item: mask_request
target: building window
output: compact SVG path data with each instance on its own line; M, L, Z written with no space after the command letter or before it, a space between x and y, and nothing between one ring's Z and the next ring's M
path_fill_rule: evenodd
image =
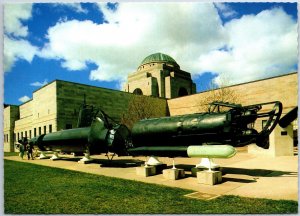
M46 126L44 126L44 134L46 134Z
M52 133L52 125L50 123L49 128L49 133Z
M72 129L72 124L66 124L66 129Z
M34 128L34 137L36 137L36 128Z
M41 127L39 127L39 135L41 135Z
M21 132L21 140L23 137L23 132Z
M25 131L25 137L27 137L27 131Z
M29 136L30 140L32 138L32 134L30 129L29 131Z
M17 142L20 138L19 133L17 133Z

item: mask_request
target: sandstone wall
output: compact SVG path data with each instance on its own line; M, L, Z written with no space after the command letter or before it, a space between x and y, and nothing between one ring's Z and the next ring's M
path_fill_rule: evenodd
M277 100L282 102L284 109L284 113L286 113L298 104L298 73L293 73L291 74L282 76L274 78L257 81L228 87L238 94L241 105L248 105L253 104L273 101ZM201 107L201 102L203 98L208 96L211 93L208 91L188 96L172 99L167 101L169 109L171 115L178 115L201 112L203 111Z
M56 82L52 82L36 91L33 94L33 105L32 103L33 109L33 126L32 124L33 132L33 136L34 134L34 130L36 130L36 135L44 134L45 133L49 133L49 129L52 128L52 132L57 130L57 123L56 125L57 119L57 98L56 93L57 95L57 89Z
M127 111L129 101L131 100L132 94L130 93L114 90L101 88L75 83L61 81L57 81L57 96L58 118L58 130L65 129L67 124L72 125L72 128L76 127L78 119L78 115L79 109L82 104L84 99L84 95L86 95L86 103L91 104L102 109L103 111L117 122L119 122L123 114L123 113ZM166 100L164 99L148 97L150 100L154 100L161 104L161 109L162 115L166 115L167 111L167 107Z
M276 101L281 101L283 105L283 109L282 116L288 112L298 104L298 76L297 72L292 74L286 75L274 78L257 81L228 87L237 95L239 103L243 105L248 105L267 102ZM192 95L169 100L167 101L169 110L171 116L188 114L200 112L205 112L207 107L202 105L203 99L211 95L211 92L207 91L208 92L204 92ZM255 123L254 128L259 131L261 130L266 119L264 118L259 118ZM260 111L269 111L273 106L266 106ZM294 129L298 129L297 120L293 122Z
M3 123L4 141L4 150L5 152L9 152L13 151L14 147L14 141L16 138L15 139L14 128L15 122L19 117L19 107L17 106L9 106L5 108L4 107L3 115L4 125Z
M56 103L56 84L57 83L53 82L39 89L33 93L33 99L19 106L20 113L20 117L17 121L16 119L14 128L15 138L14 143L23 137L31 138L45 133L49 133L51 131L56 131L57 108Z
M28 101L19 106L20 117L19 119L15 121L15 125L16 141L22 138L23 137L29 137L30 132L32 125L33 109L33 105L32 107L33 101L31 100L29 101Z

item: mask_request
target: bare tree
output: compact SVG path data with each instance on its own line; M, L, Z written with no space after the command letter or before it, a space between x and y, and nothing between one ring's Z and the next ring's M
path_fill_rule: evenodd
M219 80L219 84L214 83L216 82L211 81L208 88L209 89L200 100L199 103L199 111L202 112L207 112L209 107L209 104L215 101L218 101L232 103L238 104L241 100L241 97L239 93L229 86L230 83L228 79L227 80L226 77Z
M121 119L121 123L125 125L130 129L132 129L133 125L138 121L142 119L146 119L149 118L166 116L166 103L162 102L161 99L151 97L147 96L137 95L133 94L130 100L129 99L128 107L127 111L124 113Z

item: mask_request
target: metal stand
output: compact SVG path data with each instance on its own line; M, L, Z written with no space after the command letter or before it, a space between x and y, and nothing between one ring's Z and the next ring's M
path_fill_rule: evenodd
M212 158L202 158L200 163L196 165L196 168L208 168L211 172L211 169L219 168L220 167L219 165L214 163Z
M148 167L147 158L147 156L145 162L144 167Z
M48 158L43 151L41 151L39 156L38 159L44 159Z
M211 160L213 159L209 158L209 170L207 171L211 172L212 171L211 168Z
M159 161L157 157L152 156L151 155L149 159L146 163L146 164L152 166L156 165L160 165L163 164L163 163Z
M57 152L54 152L51 158L49 159L52 160L57 160L61 158L59 157Z
M175 161L173 157L173 165L172 169L176 169L175 165Z
M109 159L108 160L112 161L114 156L115 156L115 153L112 154L111 158L109 158L109 156L108 151L105 156Z
M89 162L93 160L90 156L90 153L88 152L86 153L84 153L84 157L77 162L79 163L83 163L84 164Z
M163 174L164 178L172 180L175 180L180 179L185 177L185 174L184 169L177 169L175 166L175 160L176 159L172 158L173 167L170 169L165 169L163 170Z

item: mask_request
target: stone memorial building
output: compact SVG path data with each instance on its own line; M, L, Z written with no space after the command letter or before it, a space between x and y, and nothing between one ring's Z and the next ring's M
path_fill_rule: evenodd
M203 111L201 108L201 100L205 97L209 96L210 91L196 93L196 87L191 78L191 74L180 69L180 67L173 58L165 54L157 53L148 56L141 62L136 71L128 76L128 81L124 87L124 91L120 91L65 81L59 80L55 80L33 92L32 99L20 105L5 105L4 110L4 151L8 152L15 151L15 145L20 138L25 137L31 138L35 136L61 130L73 128L77 126L78 113L85 94L87 104L92 104L99 107L103 110L111 117L118 122L126 111L133 94L138 94L150 101L154 106L158 107L160 116L189 114ZM283 114L285 114L297 105L298 93L298 74L294 72L289 74L227 87L241 96L239 103L246 105L267 102L277 100L283 102ZM293 130L297 131L297 122L295 121ZM263 122L258 122L258 127L262 126Z
M143 60L136 71L128 76L128 80L125 86L125 91L137 94L147 95L149 96L160 97L168 99L189 95L196 93L196 86L193 82L191 78L191 74L180 69L180 67L174 59L168 55L160 53L157 53L150 55Z

